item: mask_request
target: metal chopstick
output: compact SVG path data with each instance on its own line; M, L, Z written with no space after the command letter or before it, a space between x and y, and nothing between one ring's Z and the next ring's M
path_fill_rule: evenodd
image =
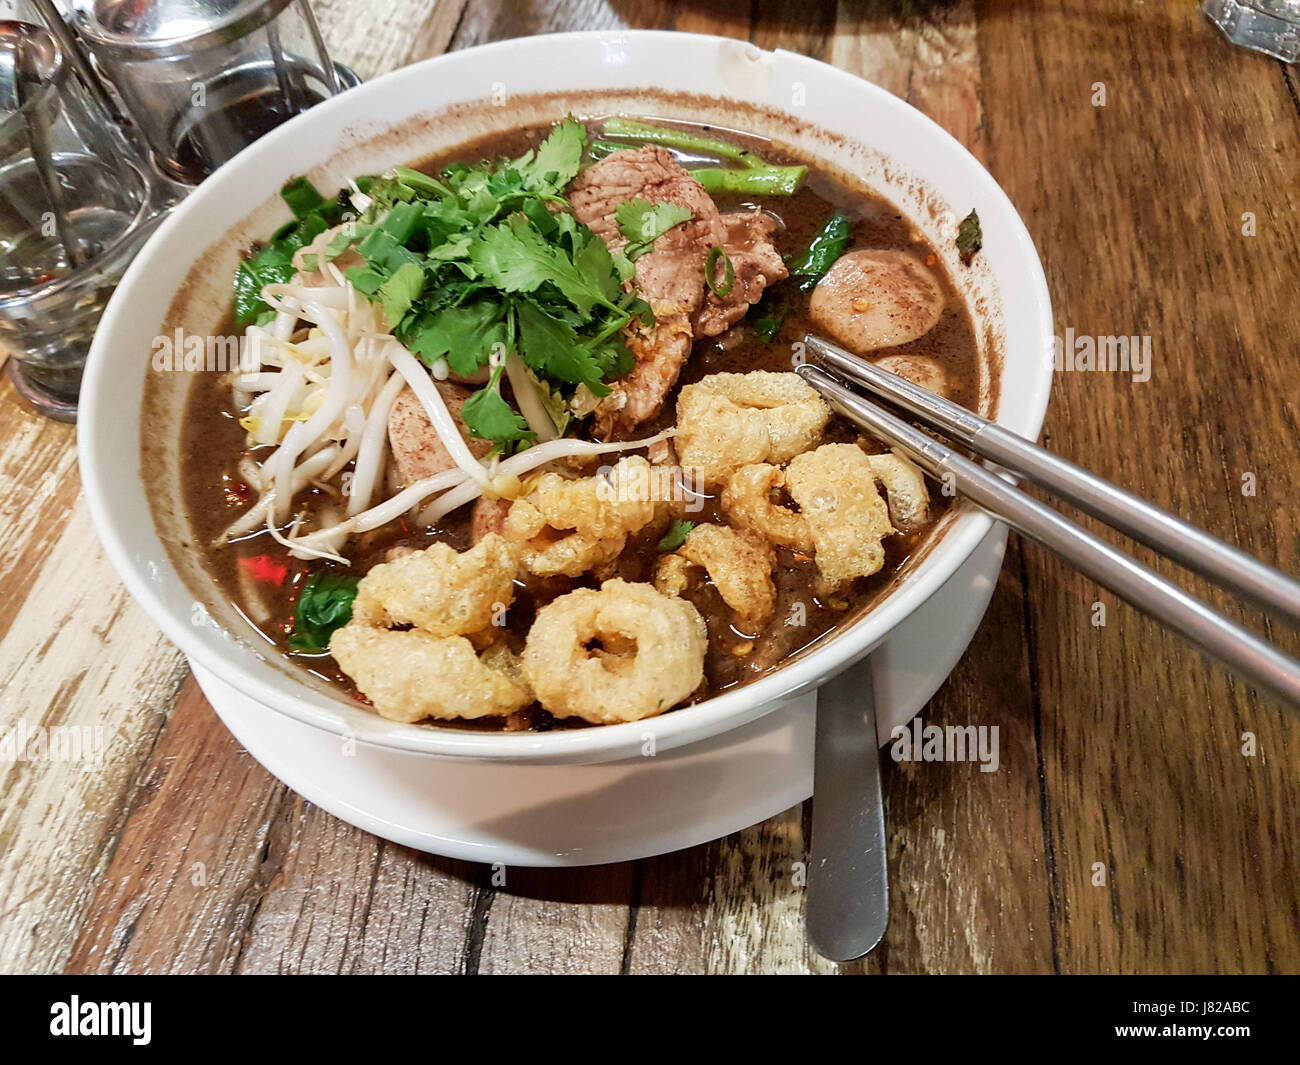
M836 412L897 448L934 477L947 480L960 493L1025 536L1044 545L1092 579L1183 636L1264 691L1273 694L1293 709L1300 708L1300 664L1240 625L1220 615L1182 589L1014 487L995 474L862 397L816 365L803 364L796 371L825 398Z
M862 385L923 422L1138 541L1238 595L1264 611L1294 626L1300 626L1300 582L1129 492L1053 454L1010 431L899 376L880 369L821 338L805 336L805 346L834 371Z

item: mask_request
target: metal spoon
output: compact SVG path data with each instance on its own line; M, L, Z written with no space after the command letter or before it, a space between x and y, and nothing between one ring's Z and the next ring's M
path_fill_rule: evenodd
M861 958L877 946L887 929L889 909L886 848L872 668L869 655L819 688L817 695L811 858L805 920L808 940L817 952L832 961L845 962Z
M59 177L55 168L49 125L52 115L43 100L41 73L28 28L19 23L15 70L17 100L25 118L34 166L50 207L56 235L62 245L69 268L75 269L82 265L83 257L80 245L67 217ZM33 100L37 101L35 106L25 107Z

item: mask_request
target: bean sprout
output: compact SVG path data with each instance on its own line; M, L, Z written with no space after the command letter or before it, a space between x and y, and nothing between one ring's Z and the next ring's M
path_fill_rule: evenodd
M264 532L298 558L347 562L341 551L349 537L381 527L423 506L418 518L431 527L449 513L484 494L506 498L518 492L520 475L562 458L638 449L667 438L671 431L649 439L611 444L560 438L530 375L517 355L508 355L505 368L521 413L537 435L537 443L513 457L482 462L473 455L436 382L447 379L450 368L443 358L427 369L393 337L381 312L367 299L360 297L338 266L326 262L307 285L299 273L289 282L266 285L261 295L276 314L268 326L251 326L245 332L251 355L228 377L249 445L270 448L260 465L252 453L240 461L240 474L257 493L255 501L218 536L217 544ZM399 395L410 388L455 467L404 487L393 482L388 422ZM324 495L299 498L308 489L319 489ZM343 499L342 515L329 501Z

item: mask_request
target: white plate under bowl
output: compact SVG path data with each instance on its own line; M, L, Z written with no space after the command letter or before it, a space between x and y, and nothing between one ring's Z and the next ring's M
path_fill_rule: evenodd
M447 857L512 866L580 866L637 859L697 845L760 822L812 795L815 694L803 694L756 721L707 740L636 759L588 765L530 765L431 760L425 756L341 740L338 736L268 710L193 662L195 676L221 719L252 756L289 787L342 820L400 844ZM1006 527L995 524L970 557L938 592L908 618L872 654L879 740L884 745L893 728L907 723L930 699L967 648L992 596L1005 547Z

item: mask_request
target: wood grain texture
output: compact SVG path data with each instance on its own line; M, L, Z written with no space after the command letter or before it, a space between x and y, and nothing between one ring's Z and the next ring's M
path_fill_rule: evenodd
M76 478L71 430L30 416L0 387L0 724L102 726L105 757L91 767L43 759L0 764L0 970L100 972L859 972L1296 971L1300 851L1288 818L1300 799L1300 736L1281 712L1036 548L1012 544L988 613L965 658L923 714L926 723L997 726L1002 764L886 763L892 922L883 945L863 964L831 966L808 951L801 926L810 811L799 807L721 841L662 858L584 870L494 869L422 855L355 830L303 801L261 769L218 722L177 654L129 601L94 543ZM1110 373L1059 373L1045 434L1048 445L1290 570L1299 546L1291 353L1300 337L1300 305L1289 298L1300 231L1300 94L1295 71L1229 46L1190 4L1167 0L1044 0L1040 3L892 0L562 0L391 0L381 12L355 0L314 0L331 52L367 78L446 49L539 32L627 27L718 33L816 56L882 84L943 124L987 164L1020 209L1045 261L1059 333L1151 336L1155 361L1149 383ZM1106 605L1106 625L1093 626L1095 602ZM1257 754L1242 755L1243 733L1253 734ZM1256 494L1242 495L1242 475L1254 474Z
M127 596L100 550L79 493L71 428L45 421L19 407L6 378L0 390L5 417L0 422L0 733L13 745L0 766L4 804L0 808L0 972L50 972L62 968L111 848L138 765L157 738L183 675L183 662Z
M1271 561L1295 569L1297 533L1293 351L1300 325L1294 302L1259 298L1290 284L1297 241L1297 113L1278 64L1227 45L1192 6L1114 3L1050 3L1034 19L1014 20L982 7L981 32L989 129L990 163L1041 242L1060 333L1151 335L1155 363L1149 383L1110 373L1060 373L1046 429L1053 447ZM1280 827L1297 801L1297 724L1181 643L1049 557L1028 548L1026 566L1047 814L1058 876L1055 909L1061 968L1066 971L1264 971L1297 965L1294 907L1298 855ZM1256 734L1260 755L1242 756L1242 733ZM1106 625L1091 624L1092 603L1107 604ZM1258 495L1243 496L1241 477L1256 474ZM1214 597L1230 614L1259 626L1260 620ZM1245 212L1258 219L1257 236L1242 235ZM1103 86L1105 107L1091 102Z

